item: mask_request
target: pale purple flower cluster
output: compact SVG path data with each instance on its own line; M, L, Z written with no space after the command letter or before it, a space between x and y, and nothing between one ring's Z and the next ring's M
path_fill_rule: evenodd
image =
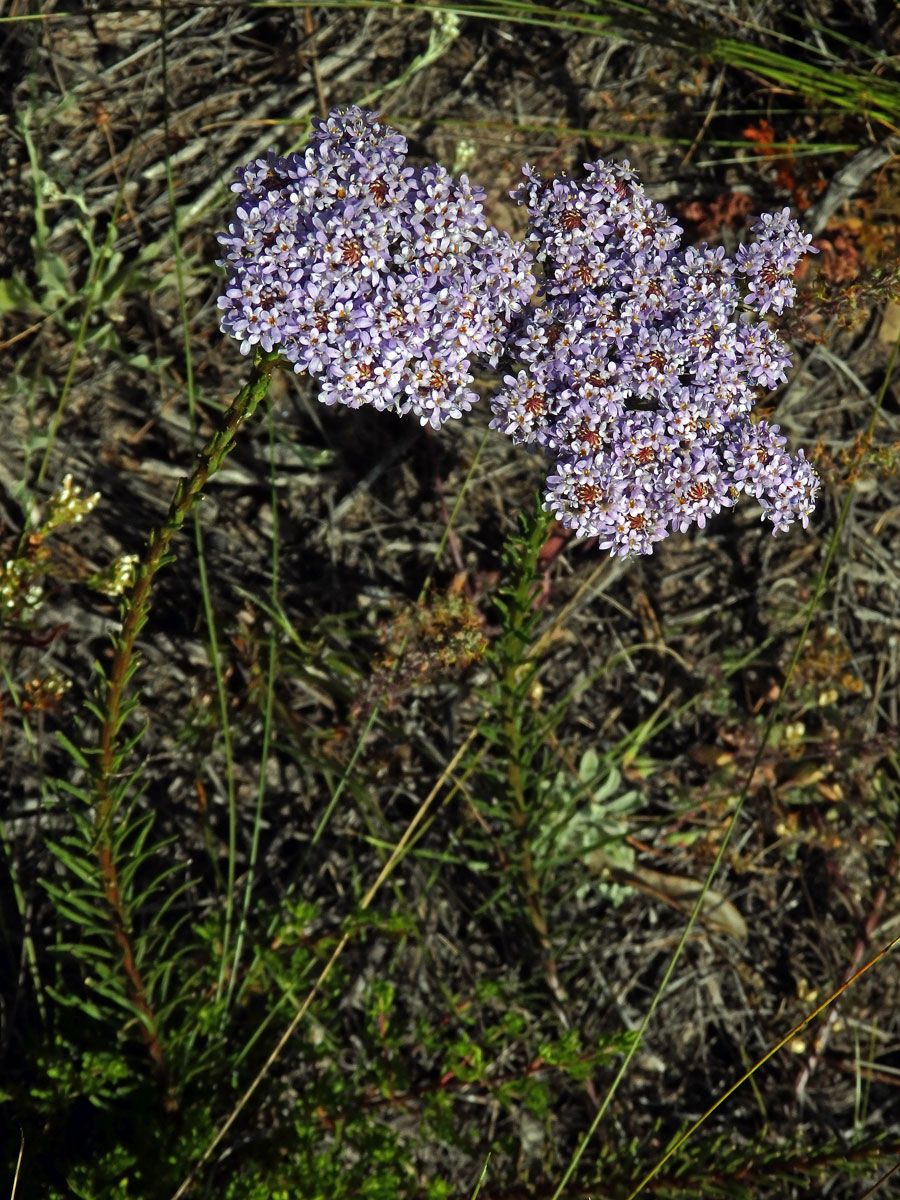
M472 357L483 356L495 366L503 349L510 320L524 307L534 288L529 251L486 224L482 211L483 192L462 176L455 181L441 165L417 168L406 165L406 139L360 108L337 109L316 125L306 153L257 160L238 172L236 220L219 240L226 248L227 287L219 302L223 331L238 339L243 354L255 346L275 351L319 381L321 401L413 414L435 427L469 409L478 396L470 389Z
M504 377L505 388L492 398L493 426L519 442L541 447L555 462L547 480L544 507L580 536L597 536L600 546L620 555L646 553L673 529L683 531L736 502L741 492L755 496L777 533L797 519L806 527L820 482L801 450L795 459L786 454L778 426L749 419L760 388L774 388L785 379L791 355L769 326L749 311L780 313L793 299L792 271L801 255L814 248L788 212L764 215L753 227L759 238L729 259L722 248L679 248L682 230L659 204L650 202L630 165L586 164L587 177L581 184L566 178L546 182L526 166L525 181L513 195L527 210L545 275L540 294L513 326L509 351L522 369Z

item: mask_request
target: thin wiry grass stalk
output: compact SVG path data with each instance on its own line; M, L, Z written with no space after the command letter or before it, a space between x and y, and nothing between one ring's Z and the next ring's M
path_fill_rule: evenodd
M269 631L262 733L256 801L243 896L235 937L234 948L229 969L226 1009L230 1006L239 974L240 962L249 927L250 906L258 858L267 776L266 772L273 729L274 702L277 671L278 632L274 621ZM279 575L279 535L274 453L275 443L271 409L269 415L269 467L272 515L270 600L274 607L278 601Z
M91 264L90 272L85 286L83 311L56 407L47 433L45 446L35 479L32 495L25 509L30 518L37 494L46 476L63 416L75 378L75 373L87 340L91 321L99 303L100 282L105 267L112 253L119 226L119 217L125 202L125 188L129 178L129 170L136 146L134 142L129 152L124 171L116 193L113 208L103 243ZM32 171L35 196L36 242L43 249L51 236L44 215L44 205L41 194L43 175L35 146L25 117L19 120L19 132L26 146ZM22 539L27 536L23 530Z
M292 1037L347 946L357 927L355 921L351 921L300 1007L272 1051L203 1152L190 1170L170 1200L180 1200L191 1186L197 1174L224 1138ZM456 768L463 759L479 731L474 728L446 766L435 784L416 812L373 883L360 902L358 912L366 912L384 883L408 851L414 834L429 813L435 800L449 779L454 781L450 790L454 794L461 784L453 778Z
M235 911L237 843L237 806L233 742L224 674L206 560L202 525L198 513L194 511L193 520L199 584L208 639L208 650L214 676L223 743L228 820L228 849L225 888L225 900L216 999L220 998L225 987ZM164 5L161 9L160 40L162 55L163 89L163 119L166 143L165 161L168 199L172 223L172 235L185 367L185 384L192 438L196 438L196 390L190 329L190 320L181 239L181 231L170 151L170 107L168 97L168 41ZM222 1014L222 1022L227 1018L227 1005Z
M670 1160L718 1108L728 1099L766 1063L804 1031L821 1014L825 1011L854 983L895 949L900 943L899 934L863 966L848 978L799 1023L791 1029L733 1084L717 1098L715 1102L672 1144L657 1162L641 1179L625 1200L635 1200L646 1185L652 1181L664 1164Z
M126 699L127 687L136 669L135 642L149 615L152 585L159 570L168 561L171 542L211 477L215 474L232 448L237 430L253 413L268 391L275 358L258 351L250 379L233 400L219 428L205 443L192 474L178 483L164 523L151 533L124 616L100 709L102 716L98 751L94 761L93 784L95 811L96 848L105 896L110 908L115 940L118 944L131 998L141 1017L143 1034L157 1076L167 1090L169 1085L167 1066L158 1025L135 954L114 851L113 820L125 791L117 779L123 756L119 738L129 709Z
M797 46L798 54L771 49L748 39L719 36L687 19L675 19L670 12L656 12L652 6L618 0L593 1L597 11L583 11L522 0L491 0L468 4L445 0L439 8L460 18L538 26L564 33L653 44L680 50L689 55L762 77L773 87L804 96L815 103L829 102L848 113L859 113L895 132L900 121L900 85L893 79L880 77L855 64L847 64L843 55L828 49L832 61L822 64L805 61L797 55L810 48L802 40L762 26L746 25L749 33L778 40L783 46ZM836 41L872 53L870 49L805 18L798 23L809 29L824 31ZM349 7L389 7L391 0L350 0ZM410 3L407 8L433 14L435 6ZM312 4L314 0L292 0L292 5ZM886 55L876 61L879 66L888 60Z

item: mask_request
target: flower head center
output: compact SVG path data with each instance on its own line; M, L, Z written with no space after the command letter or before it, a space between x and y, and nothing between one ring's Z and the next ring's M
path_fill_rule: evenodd
M385 204L388 194L388 189L387 184L381 179L370 182L368 190L373 199L374 203L380 207Z
M341 255L341 259L343 263L350 266L357 266L361 260L363 252L363 247L361 242L357 239L349 239L342 248Z

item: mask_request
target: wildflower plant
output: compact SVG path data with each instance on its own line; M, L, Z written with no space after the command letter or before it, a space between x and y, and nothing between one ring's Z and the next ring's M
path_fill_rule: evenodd
M186 884L173 885L171 864L142 892L135 875L165 853L140 805L140 770L128 766L141 731L133 731L137 642L149 615L155 574L170 560L172 540L268 391L273 371L282 363L317 380L321 402L411 415L435 429L472 408L474 371L487 365L505 374L490 402L493 427L553 460L543 496L506 549L506 582L495 599L502 630L488 656L494 681L484 688L498 787L516 844L513 871L539 945L544 976L557 1009L566 1003L543 894L545 864L580 848L540 841L554 798L535 784L549 761L548 738L564 704L548 719L540 710L535 637L544 571L541 552L555 518L617 555L644 554L673 529L685 531L749 492L777 532L810 518L819 482L802 453L790 458L777 426L750 420L758 393L784 381L790 354L764 319L792 303L792 270L811 242L786 211L759 219L756 241L730 258L706 246L681 250L679 226L647 198L629 165L592 164L585 182L543 181L529 167L515 197L529 210L531 244L519 243L486 224L481 190L437 165L411 166L404 138L361 108L348 108L317 122L304 153L258 159L238 171L236 217L219 239L228 280L218 301L222 328L253 361L250 376L172 497L167 516L150 536L140 563L124 558L95 582L111 595L128 588L113 656L89 709L100 721L96 745L86 754L66 741L84 781L61 789L78 804L77 834L53 851L80 888L56 882L48 891L71 921L82 921L95 992L134 1014L166 1106L174 1109L186 1078L198 1078L204 1059L194 1048L197 985L188 971L180 985L153 965L152 947L169 944L168 905ZM462 605L432 605L399 620L371 694L360 699L352 716L368 718L411 678L469 663L486 652L477 616ZM202 1155L208 1157L290 1036L352 935L349 923L312 991L251 1088ZM234 995L224 949L203 1027L224 1031ZM358 906L364 913L430 809L433 790ZM9 565L0 575L0 605L26 605L36 572L22 574ZM95 501L79 499L66 483L64 519L73 521ZM468 741L446 769L449 778L467 751ZM181 1012L186 1035L171 1032Z
M779 214L764 214L753 227L759 238L730 258L705 244L680 250L681 229L660 204L651 202L627 161L619 165L600 161L587 165L583 184L566 178L545 181L526 165L524 182L512 195L527 208L531 235L546 274L539 293L511 331L511 350L521 369L504 377L505 387L492 398L493 426L525 445L542 448L553 461L546 488L544 506L579 536L595 536L613 555L645 554L674 528L683 532L749 493L757 499L776 534L798 519L806 526L815 503L818 479L802 450L792 459L777 425L751 421L759 389L773 389L786 380L790 352L761 316L781 313L794 298L793 271L801 256L814 249L786 208Z

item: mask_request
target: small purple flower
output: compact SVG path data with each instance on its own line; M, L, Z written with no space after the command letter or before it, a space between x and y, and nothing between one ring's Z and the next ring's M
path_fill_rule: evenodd
M514 197L528 209L531 236L545 273L540 292L513 323L508 350L520 368L491 399L492 426L529 445L539 446L553 459L543 505L579 536L597 536L600 546L617 555L652 553L653 544L675 529L683 532L736 502L743 491L755 496L776 533L798 519L805 527L815 504L819 480L802 452L794 459L784 452L777 426L755 425L749 417L760 388L772 389L785 381L791 355L760 315L780 312L794 300L793 271L801 256L814 249L786 208L779 214L764 214L753 227L758 239L729 259L722 248L678 248L682 231L662 207L649 201L629 164L589 163L583 184L567 178L545 182L528 166Z
M505 346L509 324L522 311L534 287L529 251L485 223L482 210L483 192L462 176L455 181L442 166L407 167L405 139L364 109L338 109L316 124L305 152L280 158L273 152L237 171L235 220L219 238L229 278L217 305L222 309L222 330L237 339L244 355L256 346L275 352L319 381L321 401L412 414L436 428L472 407L478 396L472 389L472 360L483 359L495 366Z
M752 246L740 246L736 256L737 269L748 279L746 303L763 315L770 309L780 315L786 307L791 306L796 292L792 282L794 268L802 255L809 252L818 252L811 245L811 235L802 233L797 222L790 217L790 210L786 206L780 214L763 214L751 228L761 236Z

